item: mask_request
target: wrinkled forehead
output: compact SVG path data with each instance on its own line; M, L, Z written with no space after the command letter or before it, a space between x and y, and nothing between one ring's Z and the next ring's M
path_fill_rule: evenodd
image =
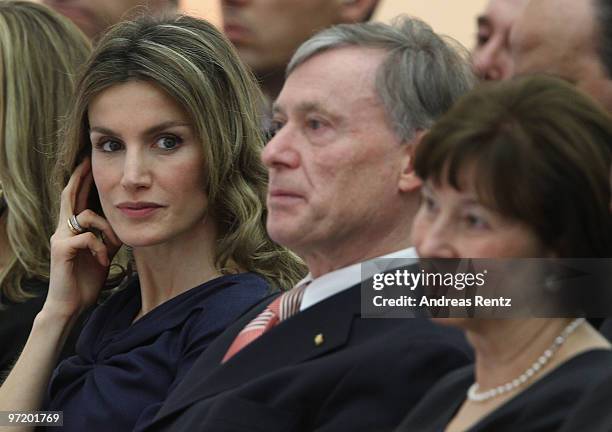
M276 110L307 105L322 105L340 111L362 110L372 106L379 106L380 102L376 88L376 82L380 66L387 57L387 52L380 49L357 47L343 47L328 50L314 55L306 60L291 71L274 105Z

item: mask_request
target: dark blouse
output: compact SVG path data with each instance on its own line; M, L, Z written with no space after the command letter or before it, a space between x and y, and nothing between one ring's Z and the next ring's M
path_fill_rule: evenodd
M55 371L50 384L46 410L63 411L64 431L131 431L136 425L141 426L152 419L165 399L212 340L241 315L267 295L270 286L264 280L251 272L237 275L226 275L207 282L165 302L132 324L141 306L138 279L134 280L127 288L111 296L109 300L94 311L77 342L76 355L62 362Z
M22 288L36 297L17 303L2 299L2 305L0 309L0 380L6 376L20 354L28 338L33 324L34 319L41 309L45 301L48 287L48 282L36 280L27 280L22 283ZM68 338L60 355L60 359L73 355L76 341L82 325L82 320L78 321Z
M612 350L591 350L572 358L555 369L473 425L468 431L473 432L516 432L548 432L558 430L580 397L612 369ZM406 417L396 432L418 431L423 432L444 431L465 400L467 391L474 381L473 365L452 372L437 383L426 395L423 399Z
M599 332L609 340L607 341L612 341L612 318L608 318L602 321L600 328L599 326Z
M601 379L597 385L590 391L578 402L576 408L569 415L560 432L573 432L577 431L600 432L608 432L612 431L612 367L606 377Z

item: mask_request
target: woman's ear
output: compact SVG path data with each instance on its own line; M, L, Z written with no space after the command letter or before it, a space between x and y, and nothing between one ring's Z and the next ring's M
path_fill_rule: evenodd
M399 179L398 187L401 192L409 193L421 189L422 181L416 174L414 167L414 157L416 149L426 132L423 130L418 130L412 139L402 144L403 148L402 157L402 168Z

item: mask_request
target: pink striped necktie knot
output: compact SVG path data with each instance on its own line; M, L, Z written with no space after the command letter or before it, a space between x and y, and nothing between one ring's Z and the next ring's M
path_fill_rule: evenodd
M266 309L246 325L236 337L230 346L222 361L223 364L247 345L252 342L277 324L289 318L299 312L305 289L309 285L310 280L284 293L267 306Z

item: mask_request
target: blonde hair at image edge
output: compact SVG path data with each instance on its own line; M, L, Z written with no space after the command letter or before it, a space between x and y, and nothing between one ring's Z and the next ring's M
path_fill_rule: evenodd
M61 119L65 116L72 96L76 70L85 61L90 51L90 43L76 26L63 17L43 6L26 1L0 1L0 79L3 84L0 88L0 183L7 203L6 228L9 245L9 257L0 270L0 291L10 301L22 301L33 296L22 289L21 282L27 278L48 279L50 254L49 239L55 229L54 216L60 192L51 177L57 149L63 141L59 132Z

